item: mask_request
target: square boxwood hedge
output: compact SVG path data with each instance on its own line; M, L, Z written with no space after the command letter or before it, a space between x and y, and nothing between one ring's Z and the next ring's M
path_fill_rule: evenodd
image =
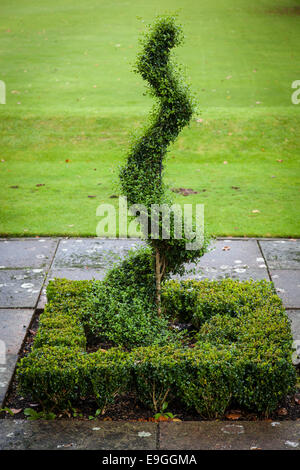
M295 369L291 362L292 339L289 321L272 284L265 281L234 281L229 279L221 281L165 281L162 293L163 314L171 320L191 322L195 329L194 344L186 345L171 344L134 347L130 350L118 347L86 353L86 337L88 325L86 306L93 284L102 281L70 281L63 279L57 279L49 283L47 291L48 303L40 318L40 323L31 352L19 362L17 374L21 393L28 393L46 408L59 408L68 407L81 398L93 397L103 413L116 397L130 390L135 390L140 400L156 412L160 410L164 401L180 400L183 407L195 410L204 417L214 418L221 415L232 404L267 414L274 410L285 396L292 391L295 384Z

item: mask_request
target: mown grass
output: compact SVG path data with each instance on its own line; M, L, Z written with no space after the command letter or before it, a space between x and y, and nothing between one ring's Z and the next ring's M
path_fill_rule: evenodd
M70 1L2 0L0 10L0 79L5 81L7 88L7 105L0 105L0 235L95 235L97 223L96 208L101 202L118 203L109 196L118 195L118 167L124 160L132 132L144 123L152 102L151 97L143 95L144 83L130 70L138 48L138 37L145 24L135 17L142 16L147 23L158 13L182 7L182 2L172 0L107 3L89 0L83 4L77 0ZM279 236L299 236L299 106L291 103L291 84L298 76L300 30L298 26L297 0L257 0L254 4L244 0L207 0L203 1L187 0L178 15L187 36L185 45L176 52L176 58L185 64L199 103L199 110L190 127L184 130L170 150L165 169L165 177L170 186L194 189L198 194L188 196L174 195L176 203L205 203L205 219L209 230L216 235Z

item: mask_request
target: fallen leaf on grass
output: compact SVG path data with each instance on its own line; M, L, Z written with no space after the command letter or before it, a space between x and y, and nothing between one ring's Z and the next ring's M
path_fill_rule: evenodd
M20 187L16 185L12 186L9 187L13 189L17 189Z
M37 186L36 187L46 186L45 185L45 184L40 183L35 185Z
M254 209L256 210L252 210L252 213L260 213L260 210Z
M230 187L235 190L239 190L240 188L241 187L234 186Z
M171 188L171 191L177 193L184 195L182 196L187 196L191 194L198 194L198 191L196 191L190 188Z

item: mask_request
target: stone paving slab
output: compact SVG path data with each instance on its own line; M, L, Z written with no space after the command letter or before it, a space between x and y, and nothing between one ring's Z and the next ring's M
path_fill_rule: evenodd
M287 310L286 312L288 316L291 321L291 327L292 333L294 340L300 341L300 310Z
M14 308L33 308L36 306L46 273L42 268L30 268L25 270L21 269L16 270L12 269L8 270L0 270L0 308L7 308L5 307Z
M259 241L262 250L267 263L270 269L278 270L281 269L289 269L293 270L298 269L300 270L300 240L290 241L292 240L276 240L272 241Z
M0 433L0 450L27 450L31 449L36 450L78 450L82 449L87 450L156 450L157 432L158 426L154 423L147 423L80 421L70 421L66 420L48 421L1 420Z
M2 269L9 268L24 268L28 267L35 268L42 268L40 267L48 268L55 252L58 241L50 238L29 239L24 239L4 240L0 240L0 264Z
M24 339L24 338L33 316L34 310L0 309L0 340L4 342L6 347L6 353L11 354L18 354Z
M272 281L273 281L278 295L282 298L284 306L291 309L300 308L300 270L275 270L271 269L270 272Z
M57 269L90 267L95 268L107 269L121 258L127 254L129 250L137 246L141 246L142 241L134 239L87 239L73 239L61 240L58 247L54 260L52 268L55 270Z
M207 421L172 423L145 423L81 421L70 421L66 420L48 421L1 420L0 435L0 450L78 450L82 449L93 450L219 450L300 450L300 421L294 421L268 422L264 421L231 423L227 421Z
M185 274L183 278L210 279L219 279L230 278L242 280L249 279L259 280L263 279L270 280L266 264L262 255L258 244L256 240L240 240L227 239L223 240L217 240L212 243L210 251L202 257L199 264L190 263L186 267L195 271L194 273L190 272Z
M19 352L23 342L34 312L33 310L0 309L0 345L1 349L0 362L0 407L5 398L11 379L13 375Z
M200 422L160 423L160 449L169 450L175 450L179 449L186 450L254 450L258 449L267 450L300 450L300 421L264 422L266 421L230 423L225 421L204 421Z
M258 245L257 240L250 239L242 240L227 239L223 240L212 241L211 250L202 257L200 265L213 267L228 266L235 268L239 267L239 265L259 269L265 268L265 262Z
M10 384L15 368L18 357L16 354L7 354L9 353L5 354L5 363L1 360L0 365L0 409L3 405L3 403ZM1 359L2 359L2 353L1 355ZM0 427L1 429L1 424Z

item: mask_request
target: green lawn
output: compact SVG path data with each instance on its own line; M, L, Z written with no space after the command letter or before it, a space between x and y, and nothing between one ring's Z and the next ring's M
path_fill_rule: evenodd
M130 140L130 133L144 123L152 104L151 98L144 95L144 82L131 71L138 48L138 38L146 23L150 22L156 14L177 10L186 35L186 43L176 53L177 60L185 65L199 103L199 111L190 127L184 130L170 150L165 177L170 186L195 189L199 194L187 196L175 195L176 203L205 203L205 218L209 231L216 235L283 236L300 236L299 205L299 138L300 106L291 103L292 82L300 78L300 30L299 26L300 2L293 0L186 0L163 0L120 2L65 0L2 0L0 7L0 77L7 85L7 104L0 106L0 235L96 235L96 208L101 202L118 203L109 196L118 195L118 167L124 160Z

